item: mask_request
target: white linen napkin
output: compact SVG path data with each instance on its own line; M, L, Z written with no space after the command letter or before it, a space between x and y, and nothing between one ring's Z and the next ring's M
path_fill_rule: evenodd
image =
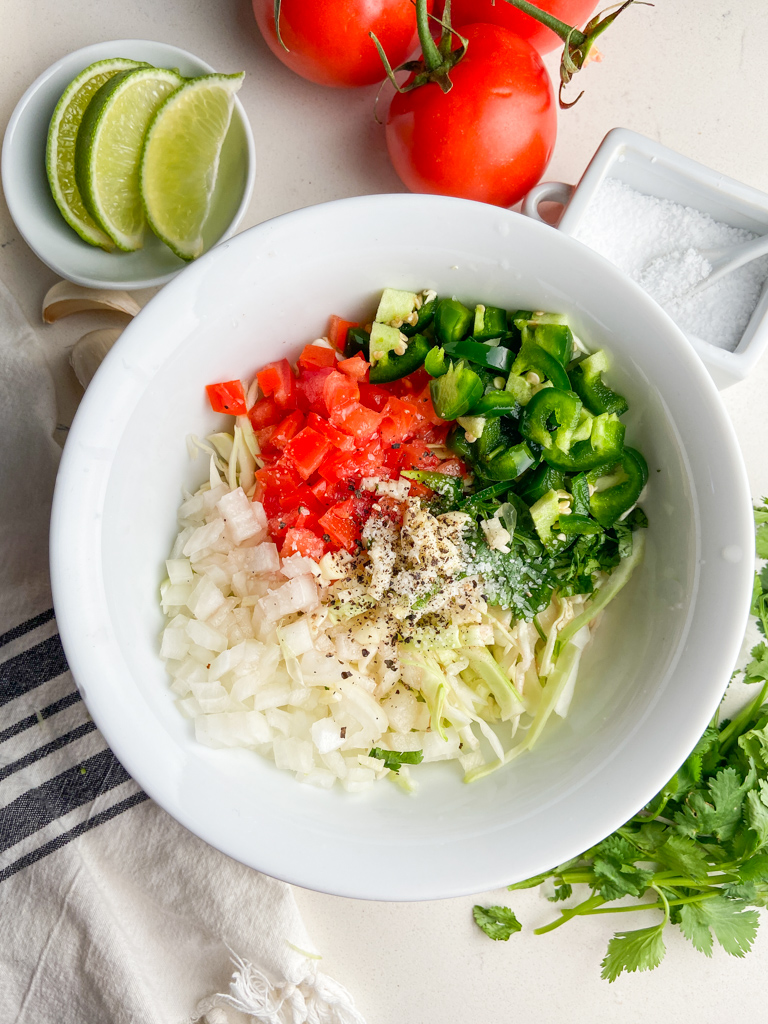
M365 1024L347 991L322 973L289 887L229 859L187 831L148 798L120 765L90 720L65 661L51 606L48 570L48 520L59 449L52 437L56 422L54 387L40 340L0 281L0 675L0 1014L0 1020L22 1024L190 1024L193 1020L215 1024Z

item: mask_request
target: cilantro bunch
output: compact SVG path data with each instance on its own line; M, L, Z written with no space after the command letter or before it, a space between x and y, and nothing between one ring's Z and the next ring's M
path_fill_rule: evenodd
M768 647L764 639L751 650L751 660L740 674L744 682L759 686L759 693L730 721L712 722L682 766L653 801L612 835L574 859L540 875L509 887L514 890L534 887L546 882L555 891L548 897L553 903L571 898L577 887L588 887L588 896L534 933L544 934L577 917L610 913L659 912L662 919L649 927L615 933L602 962L602 978L612 982L624 971L650 970L658 966L665 954L663 934L667 925L676 925L698 950L711 957L715 939L730 955L741 957L751 949L758 925L757 908L768 906L768 703ZM491 939L506 940L522 927L509 907L474 907L475 922ZM756 574L751 609L762 637L768 637L768 564ZM757 557L768 560L768 498L755 512ZM606 904L629 898L639 901L614 907Z

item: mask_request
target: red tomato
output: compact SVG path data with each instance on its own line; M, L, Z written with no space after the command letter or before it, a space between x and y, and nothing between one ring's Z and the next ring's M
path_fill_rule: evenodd
M205 386L211 406L214 412L238 416L246 413L246 402L241 381L237 380Z
M330 367L333 368L336 364L336 359L335 352L331 349L322 346L310 344L305 347L299 357L298 362L299 367L303 369L313 369Z
M357 383L345 375L333 369L325 379L323 389L323 396L328 412L332 415L338 410L358 401L360 392Z
M385 69L369 32L373 30L394 68L409 57L416 44L416 17L412 4L403 0L282 0L279 21L280 35L287 50L279 43L275 29L274 0L252 0L253 11L261 33L275 56L290 69L308 80L324 85L342 87L370 85L385 80Z
M371 364L365 361L361 354L357 353L356 355L350 358L339 361L337 365L339 370L358 382L363 381L367 378L369 369Z
M282 408L295 408L295 378L291 367L287 359L282 359L266 365L262 370L257 373L257 381L262 391L265 396L273 396L276 403Z
M387 119L386 136L390 158L403 183L412 191L456 196L508 207L518 202L541 177L550 159L556 136L556 103L552 85L540 55L527 42L500 26L476 23L460 30L469 41L467 53L449 73L454 87L445 94L434 81L405 93L394 94Z
M313 370L302 370L301 374L296 383L298 403L302 409L306 409L323 416L328 415L324 397L324 387L326 378L336 372L332 367L321 367Z
M552 31L531 17L502 0L452 0L451 9L452 24L459 26L479 22L501 25L527 41L542 55L564 45L563 41ZM581 28L588 21L596 6L595 0L536 0L536 6L572 27Z
M367 408L358 402L353 402L352 404L332 409L330 413L330 421L335 427L352 435L359 441L363 441L370 437L379 427L382 418L381 414Z
M318 432L307 426L295 435L284 447L284 454L289 457L304 480L308 479L318 468L333 446L329 441Z
M336 315L331 315L329 320L328 339L337 349L343 353L346 343L348 329L360 326L357 322L347 321Z
M303 528L289 528L285 534L285 541L280 552L281 558L289 557L297 553L303 556L319 561L323 554L325 546L323 542L313 531Z
M310 411L307 421L307 425L325 437L335 447L342 450L350 451L355 448L355 441L353 437L339 430L322 417Z
M284 411L278 407L273 398L266 397L258 400L254 405L249 412L249 417L254 430L258 430L279 423L284 416Z

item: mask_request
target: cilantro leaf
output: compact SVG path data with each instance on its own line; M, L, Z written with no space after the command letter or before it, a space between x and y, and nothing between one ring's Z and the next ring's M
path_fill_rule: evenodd
M475 922L488 937L495 940L507 941L513 933L520 931L522 926L517 920L511 908L497 905L485 908L476 904L473 908L473 914Z
M756 552L758 557L762 559L768 559L768 523L764 523L756 528Z
M752 857L745 861L740 867L740 875L745 880L754 881L764 883L768 882L768 854L760 854Z
M763 847L768 841L768 783L761 778L758 782L758 788L747 793L744 815L745 822L750 829L757 833L758 839L758 849Z
M682 834L694 838L699 834L714 835L723 842L732 838L741 819L745 795L754 784L755 778L754 769L751 769L746 779L742 780L738 772L731 766L718 772L708 783L707 791L697 790L689 794L683 810L675 812L674 819L678 829ZM710 803L706 797L712 798Z
M689 876L694 879L705 879L710 869L703 847L692 839L675 833L669 835L665 843L656 851L655 856L660 862L677 871L684 876Z
M554 894L551 896L547 897L550 902L556 902L568 899L572 894L573 890L571 885L567 883L562 883L555 887Z
M653 876L653 871L637 867L633 863L637 856L637 850L623 836L613 835L596 847L593 863L593 871L595 875L595 887L606 901L616 900L628 895L639 896L645 892Z
M423 754L422 750L398 752L375 747L370 750L369 757L384 760L386 768L390 769L393 773L397 774L402 764L418 764L422 762Z
M617 933L609 942L606 955L601 964L602 968L601 977L611 983L624 971L629 973L654 969L660 964L667 950L662 937L664 922L649 928Z
M698 950L711 957L712 949L712 931L725 952L741 958L750 950L755 937L759 921L757 911L751 910L744 910L742 902L716 895L711 898L682 906L680 928Z
M768 677L768 646L765 642L761 642L751 649L751 660L747 665L744 671L744 683L764 682Z

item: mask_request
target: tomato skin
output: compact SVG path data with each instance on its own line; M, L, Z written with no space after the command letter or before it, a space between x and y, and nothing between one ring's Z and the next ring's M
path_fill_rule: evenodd
M564 46L563 40L548 28L509 4L495 0L452 0L451 17L454 25L467 25L478 22L501 25L527 41L542 55ZM597 7L595 0L538 0L535 5L572 27L582 28Z
M206 389L210 404L214 412L235 415L244 415L247 411L245 394L240 379L216 384L207 385Z
M329 318L328 337L329 341L338 350L343 353L345 348L348 330L359 326L358 322L347 321L334 314Z
M392 97L385 132L391 162L402 181L411 191L455 196L506 207L514 205L539 181L549 161L555 143L557 118L555 94L543 61L530 44L499 25L475 24L458 28L469 41L467 53L450 72L453 88L445 94L435 82Z
M274 0L252 0L254 15L262 35L275 56L286 66L304 78L318 84L336 87L352 87L369 85L384 81L386 72L369 32L374 32L394 67L407 60L417 42L415 8L405 0L282 0L280 16L280 35L288 51L278 41L274 18Z

